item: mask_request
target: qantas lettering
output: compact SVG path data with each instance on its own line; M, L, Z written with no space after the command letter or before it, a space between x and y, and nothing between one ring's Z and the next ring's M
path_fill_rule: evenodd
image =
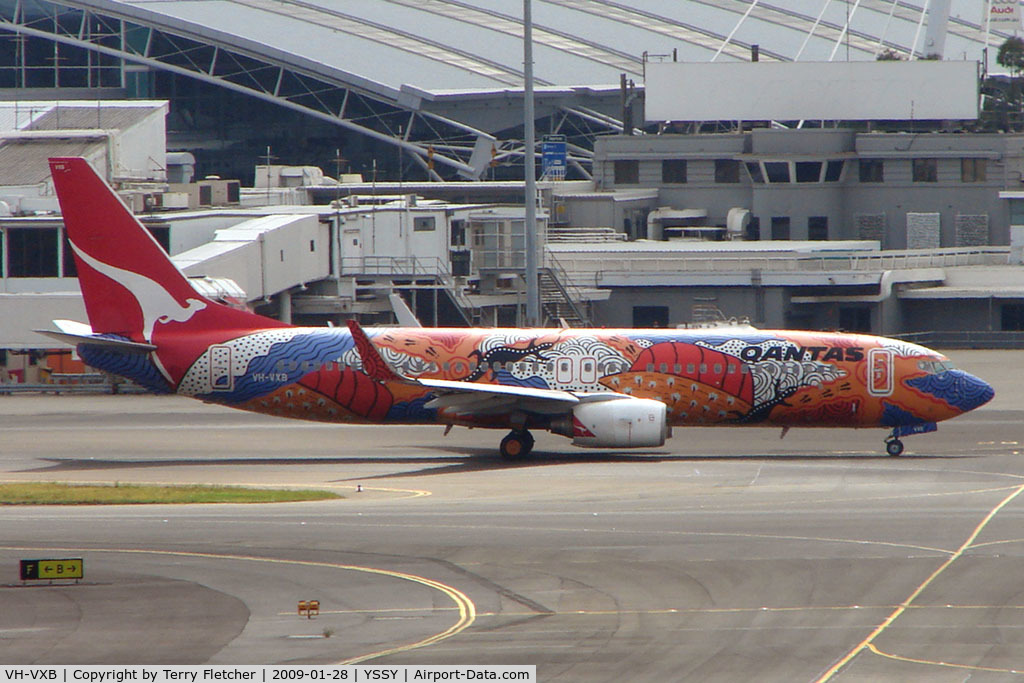
M806 347L792 346L788 347L774 346L766 349L759 346L747 346L740 351L741 360L752 363L771 360L780 361L847 361L854 362L864 360L864 349L860 347L842 347L810 346Z

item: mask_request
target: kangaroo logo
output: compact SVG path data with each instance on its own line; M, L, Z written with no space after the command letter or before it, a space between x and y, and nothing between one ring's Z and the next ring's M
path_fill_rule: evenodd
M172 321L183 323L189 321L195 313L206 308L207 304L199 299L191 298L187 299L187 306L180 305L161 284L150 278L134 272L118 268L101 262L88 255L71 242L74 252L92 268L123 286L134 296L142 310L143 318L143 336L146 342L152 342L152 334L156 323L165 324Z

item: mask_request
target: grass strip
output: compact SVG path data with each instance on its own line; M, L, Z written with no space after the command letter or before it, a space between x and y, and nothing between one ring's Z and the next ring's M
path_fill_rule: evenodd
M126 504L193 504L216 503L276 503L332 499L342 497L332 492L321 490L296 490L252 488L236 486L188 485L144 485L115 483L109 485L38 482L0 484L0 505L103 505Z

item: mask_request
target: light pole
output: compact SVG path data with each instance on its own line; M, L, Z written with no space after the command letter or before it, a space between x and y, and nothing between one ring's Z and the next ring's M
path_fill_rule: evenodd
M523 20L524 24L524 139L525 212L524 237L525 246L526 314L525 327L536 327L540 325L540 312L537 253L535 157L534 156L535 142L532 40L532 19L531 0L524 0Z

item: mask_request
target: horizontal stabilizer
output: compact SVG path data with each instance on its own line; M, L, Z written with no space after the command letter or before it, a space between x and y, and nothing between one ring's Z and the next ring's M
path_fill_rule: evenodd
M86 344L140 353L147 353L157 349L155 345L108 337L93 333L91 327L85 324L67 320L54 320L55 325L61 330L33 330L34 332L73 346L81 344Z

